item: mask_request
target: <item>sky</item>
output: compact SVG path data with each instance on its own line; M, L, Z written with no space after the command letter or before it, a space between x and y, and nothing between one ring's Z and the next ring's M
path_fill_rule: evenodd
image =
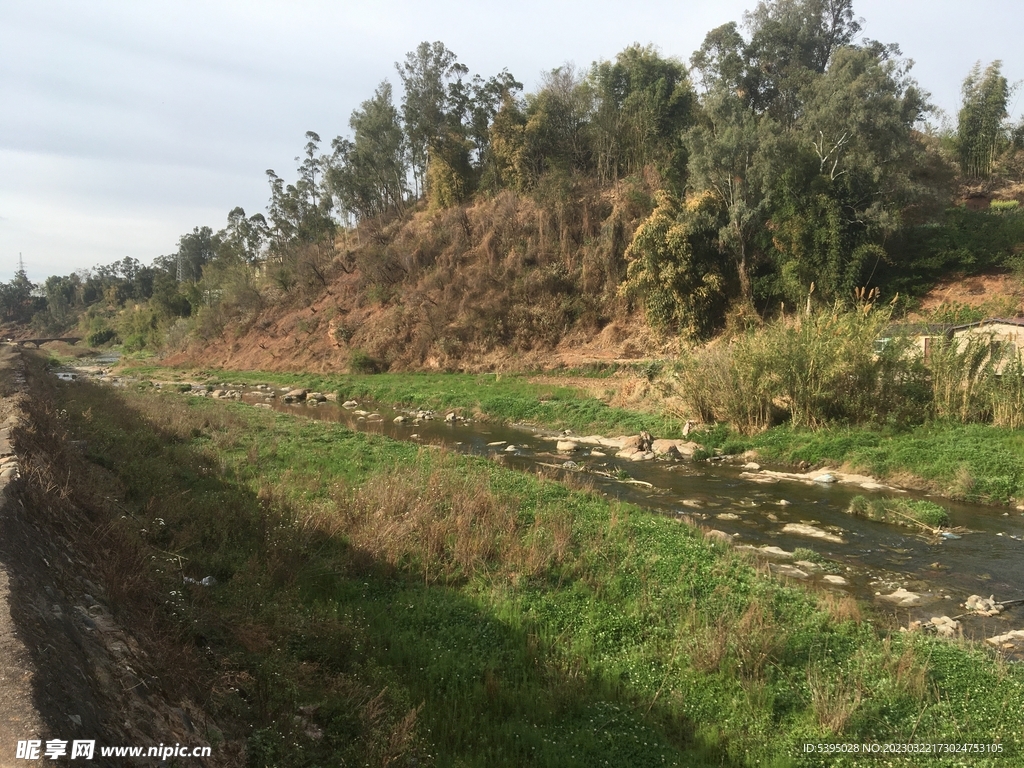
M266 168L293 181L306 130L317 131L327 149L333 136L348 135L348 117L384 78L399 86L394 64L423 41L443 41L472 72L488 77L506 68L533 91L542 73L570 61L584 68L635 43L656 45L664 55L687 60L709 30L729 21L739 21L756 0L520 0L514 3L444 1L191 0L1 0L0 17L0 282L12 278L21 257L33 282L130 257L145 263L176 250L178 238L198 226L224 227L229 210L240 205L250 214L264 210L269 197ZM1024 77L1024 55L1018 23L1002 23L1019 17L1019 0L853 0L866 38L896 43L915 64L912 74L938 107L955 117L962 79L976 61L1004 60L1003 74L1012 82ZM1019 117L1024 99L1014 98L1010 109Z

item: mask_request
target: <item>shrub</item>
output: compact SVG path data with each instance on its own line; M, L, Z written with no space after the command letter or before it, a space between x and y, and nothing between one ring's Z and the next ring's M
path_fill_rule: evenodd
M366 374L374 374L381 373L385 368L384 364L364 351L359 349L353 349L349 357L349 369L350 373Z
M90 347L97 347L112 341L116 338L116 331L109 328L100 330L89 333L85 340Z
M747 331L725 346L706 347L681 363L677 370L683 396L702 421L725 419L746 435L766 429L787 412L794 426L816 427L831 422L861 423L910 422L923 418L926 404L925 372L906 339L892 339L879 350L876 341L885 335L891 314L864 303L852 311L838 307L794 318L784 318L761 328Z

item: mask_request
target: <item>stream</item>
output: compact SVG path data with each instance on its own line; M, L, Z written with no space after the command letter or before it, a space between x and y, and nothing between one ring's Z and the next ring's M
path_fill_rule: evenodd
M520 425L507 426L472 420L446 421L444 411L419 420L415 413L368 402L347 408L333 402L285 404L283 395L289 388L252 387L226 384L221 387L238 393L238 400L298 416L340 423L351 429L487 457L520 471L543 471L555 477L578 472L592 481L595 492L728 535L737 548L777 547L790 553L797 548L811 549L825 561L820 565L794 564L793 558L758 552L772 570L802 582L848 593L869 601L901 623L967 613L961 605L972 593L1006 602L1024 598L1024 515L1019 510L934 499L948 510L951 526L969 530L956 538L946 538L845 513L853 496L905 495L891 491L869 491L853 485L812 483L787 480L765 483L742 477L742 464L728 460L701 462L662 459L642 461L615 458L616 449L581 444L572 454L556 452L556 434ZM982 639L1024 626L1024 605L990 618L972 615L960 620L964 636ZM105 374L112 361L94 359L54 372L65 381L85 376L116 385L126 382ZM807 524L845 540L840 544L784 531L786 524ZM899 606L883 598L901 587L920 596L916 605ZM197 386L192 393L210 395ZM906 493L910 498L924 498L921 494Z

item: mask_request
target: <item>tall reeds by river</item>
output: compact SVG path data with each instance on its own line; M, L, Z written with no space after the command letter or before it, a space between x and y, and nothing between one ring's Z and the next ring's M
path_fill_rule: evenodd
M681 359L674 370L680 391L695 415L706 422L723 421L745 434L753 434L788 420L794 427L820 427L828 424L908 426L934 420L992 424L1014 428L1024 427L1024 363L1018 350L988 334L956 337L939 334L931 338L927 356L910 329L903 331L892 321L891 310L864 303L851 308L838 305L776 320L696 351Z

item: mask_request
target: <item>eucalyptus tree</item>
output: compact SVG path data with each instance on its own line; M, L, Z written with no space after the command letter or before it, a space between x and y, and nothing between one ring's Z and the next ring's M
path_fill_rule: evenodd
M236 207L228 213L226 228L220 234L221 250L244 263L254 267L264 259L264 250L270 233L267 221L263 214L257 213L247 217L243 207Z
M319 154L320 137L310 130L306 135L305 153L298 168L298 178L294 184L287 184L271 169L266 171L271 189L271 199L268 207L267 236L269 251L279 260L304 248L310 248L316 252L318 262L332 253L336 223L332 217L333 197L323 191L323 177L329 169L328 159Z
M902 212L922 190L914 168L924 151L913 127L928 109L927 98L909 76L909 64L899 58L899 48L869 41L854 45L859 27L848 0L776 0L762 3L744 19L745 38L739 25L728 24L712 31L690 61L701 92L695 124L683 135L688 156L687 194L716 226L715 243L725 286L732 286L744 302L760 301L762 307L805 296L812 281L828 299L851 295L854 288L869 283L878 263L887 258L883 243L900 225ZM635 273L652 260L634 247L634 284L646 284ZM675 209L680 222L688 220L690 203L660 208L662 218Z
M358 219L372 219L391 211L401 212L404 208L408 192L406 181L410 171L407 156L407 144L400 120L399 112L393 104L391 83L384 81L377 88L372 98L362 103L360 108L353 111L349 121L353 134L352 140L337 136L332 143L333 150L326 178L327 188L337 200L340 209Z
M456 55L439 41L432 43L424 42L406 56L405 62L395 66L403 86L402 114L417 196L423 188L431 147L454 132L463 136L462 115L466 112L468 96L462 78L468 74L468 68L459 62Z

